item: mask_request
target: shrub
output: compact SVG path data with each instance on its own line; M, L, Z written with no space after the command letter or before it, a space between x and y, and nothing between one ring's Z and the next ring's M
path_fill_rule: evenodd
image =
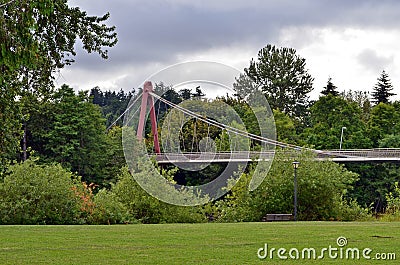
M200 206L196 207L177 206L165 203L150 195L139 186L126 167L121 169L121 173L118 177L118 182L111 190L114 195L126 208L131 216L135 219L143 223L194 223L206 221L205 215L201 213L202 208ZM143 171L139 173L136 172L132 174L150 174L147 172Z
M287 153L278 151L272 166L261 185L252 192L248 191L248 185L251 180L251 174L244 174L230 192L222 201L218 202L223 221L261 221L262 217L269 213L293 213L293 182L293 170L292 163L295 156L301 163L297 171L298 187L298 216L299 220L331 220L348 219L350 212L365 211L364 209L356 207L358 203L352 202L349 207L342 199L345 195L347 191L357 179L357 174L346 170L344 167L331 161L319 161L315 160L315 155L307 152L287 154Z
M127 208L123 203L119 201L117 195L111 192L106 189L101 189L94 197L94 209L91 215L91 219L89 222L92 224L114 224L133 223L137 222L129 213Z
M28 160L23 163L10 166L6 175L0 184L0 223L5 224L71 224L83 222L80 218L80 206L79 199L75 195L74 189L79 186L79 179L75 177L72 173L64 169L59 165L38 165L32 160Z
M386 196L387 205L385 211L385 213L381 218L382 221L400 221L400 189L399 184L397 181L394 185L394 190L393 192L389 192Z

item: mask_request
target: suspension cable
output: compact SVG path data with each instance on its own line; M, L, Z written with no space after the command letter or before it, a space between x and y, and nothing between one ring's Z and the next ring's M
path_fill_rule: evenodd
M161 97L156 94L151 92L150 94L158 99L171 106L181 111L190 116L198 119L204 122L215 126L221 129L225 129L230 132L258 141L269 144L286 148L290 148L298 150L307 149L307 148L281 142L260 136L250 133L222 123L210 119L206 117L206 118L196 113L186 109L180 106L170 102ZM315 151L317 150L312 150Z
M126 114L135 104L139 99L140 97L141 99L141 95L139 95L134 101L133 103L129 105L125 111L108 127L107 127L106 131L108 132L110 128L111 128ZM140 108L138 108L132 116L134 116Z

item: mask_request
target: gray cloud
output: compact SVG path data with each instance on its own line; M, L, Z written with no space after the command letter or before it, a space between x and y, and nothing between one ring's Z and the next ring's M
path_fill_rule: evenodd
M383 70L388 68L393 62L395 57L391 56L390 57L378 55L379 54L375 51L370 49L364 49L357 57L358 60L365 68L373 73L377 73Z
M387 1L363 1L343 0L331 1L325 0L273 1L251 0L216 0L196 1L174 0L154 0L150 1L138 0L98 0L94 6L93 2L73 1L72 4L78 5L90 15L101 15L107 12L111 13L110 25L116 25L119 41L116 47L110 49L110 60L104 61L94 55L89 55L78 49L77 63L70 68L77 71L83 70L100 72L105 71L116 73L127 67L143 67L147 65L156 63L166 65L176 62L177 56L188 55L207 50L224 47L231 45L250 45L260 48L267 43L274 43L278 41L280 31L285 28L292 27L304 28L308 29L335 26L367 28L399 28L400 1L391 0ZM360 54L360 60L373 60L373 56ZM299 42L303 47L312 36L305 34L304 42Z
M175 53L191 52L237 42L254 41L268 42L274 40L277 32L283 27L292 26L312 25L313 27L324 26L328 24L349 24L362 27L375 26L389 27L398 26L399 8L400 3L396 1L308 1L304 0L296 1L206 1L158 0L153 1L99 0L96 5L86 6L84 2L79 4L90 14L94 13L99 15L107 11L111 13L110 23L116 25L119 36L119 42L112 54L115 59L122 63L134 63L146 61L161 61L173 57Z

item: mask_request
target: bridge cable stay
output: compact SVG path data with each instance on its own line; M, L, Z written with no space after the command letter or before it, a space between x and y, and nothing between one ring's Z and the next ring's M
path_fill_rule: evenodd
M197 124L197 120L196 118L193 124L193 129L194 129L193 133L192 142L191 148L191 152L193 152L195 139L197 138L196 130Z
M114 126L115 126L118 121L130 110L141 97L141 95L139 95L127 108L111 125L107 127L106 131L108 131ZM137 109L133 115L131 115L133 118L136 113L137 113L139 109Z
M148 95L151 95L147 101L142 102L142 106L146 105L150 105L150 112L154 111L154 102L153 97L187 115L204 122L210 125L235 134L243 136L250 139L264 143L270 144L284 148L290 148L298 151L301 150L308 150L321 155L326 155L336 157L338 156L343 158L356 160L361 157L370 157L370 153L377 153L376 157L388 158L396 158L400 152L400 149L383 149L351 150L341 151L335 150L329 151L325 150L323 151L289 144L270 139L244 131L208 118L207 118L173 103L172 103L152 92L152 86L150 82L145 84L145 89ZM132 108L141 97L143 101L143 94L139 94L127 108L106 130L110 130L126 113L132 109ZM182 129L185 122L184 116L182 117L180 129L180 133L183 134ZM133 115L128 115L133 118L135 115L141 108L137 108ZM379 154L385 151L389 153L389 157L385 152L385 157ZM156 117L152 117L154 120L156 124ZM220 151L222 142L220 141ZM126 121L129 125L130 120ZM152 116L156 116L154 112ZM182 146L185 146L184 141ZM182 138L183 142L184 138Z
M183 137L183 127L185 123L185 120L183 116L182 115L180 130L180 135L182 135L182 145L184 148L185 144L185 137Z
M156 94L152 92L149 92L150 95L157 99L174 108L179 110L185 114L211 125L235 134L243 136L249 139L263 143L269 144L283 148L287 148L292 149L296 151L307 150L315 153L320 155L324 155L337 157L338 155L342 157L355 157L352 155L348 155L346 154L323 150L319 150L306 147L303 147L274 140L254 134L248 132L216 121L203 116L199 114L184 108L167 100Z
M297 150L307 149L318 152L322 152L322 151L306 148L290 144L285 143L270 139L250 133L219 122L202 116L198 114L166 100L154 93L149 94L166 104L167 104L174 108L175 108L192 117L200 120L210 125L212 125L221 129L224 129L230 132L246 137L250 139L277 146L285 148L289 148Z

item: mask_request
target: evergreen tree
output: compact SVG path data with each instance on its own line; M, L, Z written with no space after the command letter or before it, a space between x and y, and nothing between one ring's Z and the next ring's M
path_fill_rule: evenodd
M326 87L324 87L324 90L320 93L325 96L326 96L330 94L334 96L338 96L339 94L339 93L336 89L338 88L332 83L332 79L333 78L329 77Z
M372 93L373 103L377 104L382 103L389 103L389 97L390 97L397 94L391 93L393 89L393 87L389 78L388 74L383 70L380 76L377 80L378 80L377 84L374 86L374 90Z
M90 94L91 102L96 105L100 106L103 117L106 119L106 127L108 128L127 108L129 102L133 96L138 96L135 93L135 89L132 89L132 91L126 93L121 88L118 93L109 91L102 92L99 88L100 87L96 87L91 89ZM122 118L114 125L122 126Z
M241 98L245 98L256 89L262 91L266 97L272 109L278 109L303 124L308 113L307 108L309 105L309 99L308 94L312 91L313 79L307 71L306 66L305 59L296 54L296 50L291 48L278 48L269 44L259 51L257 60L251 60L249 68L244 69L246 75L241 75L236 81L234 88L237 95Z
M187 100L191 99L192 95L191 96L191 91L190 89L184 88L185 89L181 89L179 92L179 94L182 99L183 100Z

